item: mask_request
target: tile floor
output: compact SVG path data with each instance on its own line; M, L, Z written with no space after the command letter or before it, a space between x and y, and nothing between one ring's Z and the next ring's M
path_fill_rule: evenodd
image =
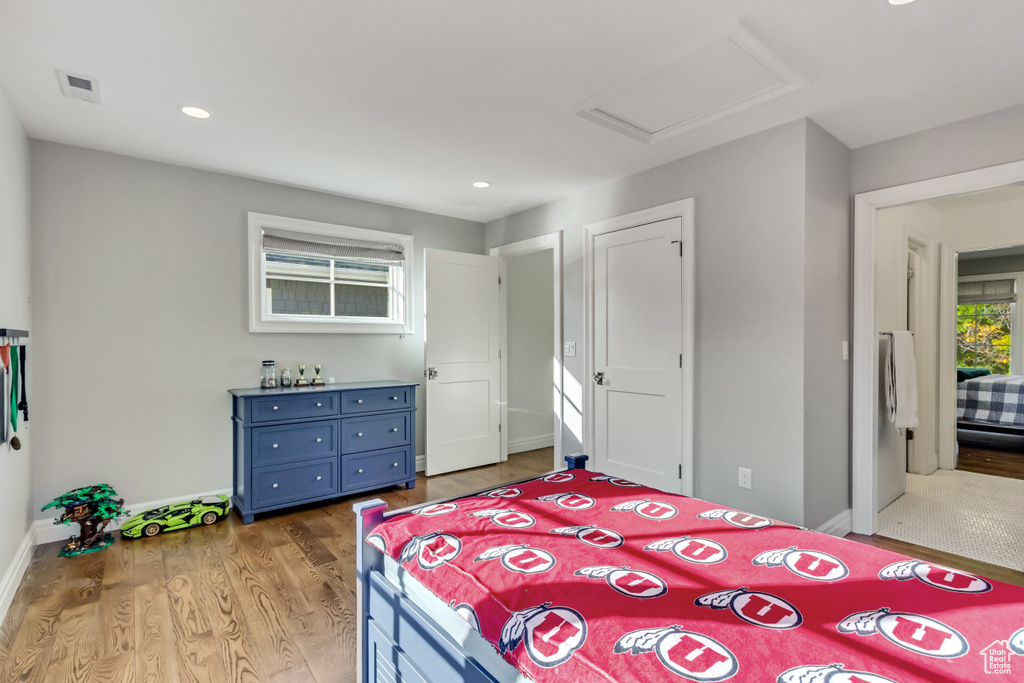
M1024 570L1024 480L985 475L962 471L939 470L931 475L907 474L907 492L884 509L878 516L878 534L1017 570Z

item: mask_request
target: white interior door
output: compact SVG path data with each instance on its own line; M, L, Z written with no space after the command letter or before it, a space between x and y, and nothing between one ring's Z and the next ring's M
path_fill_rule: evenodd
M426 304L425 309L426 411L426 475L430 475L495 463L500 459L500 378L499 347L500 341L499 258L426 248L425 253Z
M668 491L680 491L683 435L683 369L681 217L594 236L594 439L596 467L603 472Z

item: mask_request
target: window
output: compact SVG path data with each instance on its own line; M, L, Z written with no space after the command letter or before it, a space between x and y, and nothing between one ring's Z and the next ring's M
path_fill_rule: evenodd
M405 334L411 332L410 296L412 240L410 236L251 213L249 218L250 280L250 332L360 332Z
M1013 340L1015 327L1014 322L1017 282L1017 277L988 275L961 278L958 287L957 330L957 367L987 368L994 374L1008 375L1016 364L1010 362L1016 350Z

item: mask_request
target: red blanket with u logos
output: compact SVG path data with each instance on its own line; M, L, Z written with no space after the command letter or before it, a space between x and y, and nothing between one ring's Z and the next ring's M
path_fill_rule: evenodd
M368 538L466 619L506 660L536 681L737 681L791 683L922 683L1024 681L1024 589L691 498L669 494L589 471L575 469L389 518Z

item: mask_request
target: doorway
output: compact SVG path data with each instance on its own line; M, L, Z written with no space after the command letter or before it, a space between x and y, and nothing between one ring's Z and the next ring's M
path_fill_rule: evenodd
M1024 181L1024 161L857 195L855 201L854 246L854 343L853 386L853 531L870 535L877 531L878 492L877 487L879 457L875 436L881 428L877 397L877 369L880 355L876 337L879 330L876 325L876 252L879 220L883 210L995 189ZM955 468L955 439L956 403L943 398L945 392L955 392L956 369L955 362L957 341L951 325L940 318L952 319L956 298L956 251L967 248L980 249L1000 247L1007 244L1005 237L982 237L968 230L966 241L957 248L942 243L932 248L937 252L938 312L935 395L938 399L934 434L938 452L935 467ZM913 459L921 461L923 443L916 443Z
M664 490L693 496L694 202L692 198L585 226L587 373L585 407L585 447L600 471Z
M563 391L562 386L562 231L490 249L490 256L500 258L501 284L500 318L501 322L501 461L507 460L509 455L553 447L553 469L563 469L562 422Z

